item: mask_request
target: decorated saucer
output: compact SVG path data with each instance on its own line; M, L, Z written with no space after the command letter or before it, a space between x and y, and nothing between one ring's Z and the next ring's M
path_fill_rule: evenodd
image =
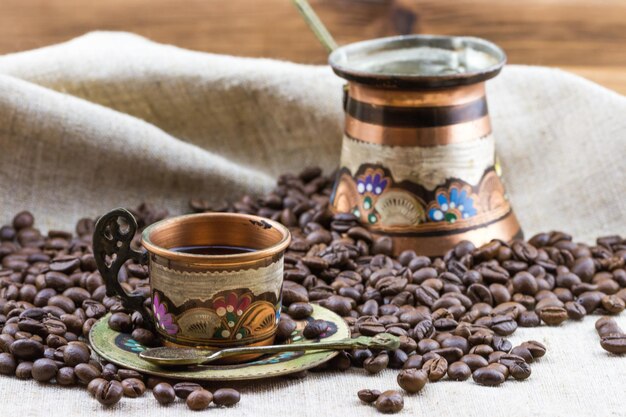
M288 352L268 355L246 363L233 365L207 365L190 367L182 369L167 369L159 367L140 358L138 354L147 348L131 338L130 334L117 332L108 327L108 315L99 320L92 328L89 337L91 346L100 357L119 366L155 376L175 379L217 381L246 380L279 376L306 370L322 364L338 354L334 351ZM297 321L297 327L286 344L295 344L312 341L304 338L301 333L309 320L325 320L328 324L328 329L317 341L332 341L350 337L349 328L341 317L327 309L317 305L313 305L313 314L305 320Z

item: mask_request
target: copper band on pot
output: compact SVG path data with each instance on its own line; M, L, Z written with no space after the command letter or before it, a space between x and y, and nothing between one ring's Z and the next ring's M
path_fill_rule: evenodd
M452 88L429 90L401 90L383 89L355 83L349 83L348 93L350 97L356 100L376 105L403 107L431 107L455 105L462 105L477 100L486 95L485 87L485 83L481 83L465 86Z
M471 121L451 125L425 128L390 127L363 122L346 114L345 123L345 132L349 137L371 143L392 146L416 146L429 147L469 141L491 134L491 123L488 115Z

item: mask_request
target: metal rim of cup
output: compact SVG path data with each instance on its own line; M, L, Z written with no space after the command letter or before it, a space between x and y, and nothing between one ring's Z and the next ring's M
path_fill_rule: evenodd
M194 262L209 261L217 263L221 261L228 263L239 263L253 261L268 258L285 251L291 241L291 235L289 229L283 225L273 220L258 216L238 213L199 213L179 216L159 221L145 228L142 234L142 244L147 251L173 261L184 262ZM164 227L201 218L215 222L228 218L235 219L242 219L260 225L261 229L255 233L263 233L264 228L274 228L281 234L281 238L278 242L266 247L243 253L211 255L186 253L174 251L155 244L151 238L153 234Z
M338 48L330 54L328 61L334 72L341 77L347 80L365 84L389 88L434 88L451 87L472 84L492 78L498 74L506 62L506 54L499 46L482 38L461 36L431 35L404 35L373 39L349 44ZM350 66L350 56L373 55L378 52L403 49L417 46L432 47L451 51L463 47L471 47L490 56L494 60L494 64L479 69L453 74L433 75L380 73L360 70Z

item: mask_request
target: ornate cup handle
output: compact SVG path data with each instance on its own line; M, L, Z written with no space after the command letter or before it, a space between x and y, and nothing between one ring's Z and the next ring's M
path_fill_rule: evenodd
M116 295L120 297L123 306L128 309L140 312L146 324L153 323L149 312L144 306L144 297L135 293L127 293L118 281L118 273L127 260L132 259L141 264L147 264L148 259L147 252L134 251L130 245L137 229L137 222L130 212L122 208L118 208L109 212L97 221L93 237L93 251L97 267L105 282L107 296L111 297Z

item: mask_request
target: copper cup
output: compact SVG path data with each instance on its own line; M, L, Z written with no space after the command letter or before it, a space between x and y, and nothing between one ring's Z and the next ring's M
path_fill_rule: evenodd
M208 213L180 216L158 222L144 229L141 241L146 252L135 251L130 246L137 227L136 221L127 210L117 209L104 216L98 221L94 235L94 253L99 271L105 279L108 296L118 295L126 309L139 311L147 322L152 323L165 345L218 349L243 346L260 346L273 344L281 309L284 253L291 239L289 230L277 222L252 215L225 213ZM127 293L118 280L119 270L129 258L149 265L151 300L147 307L142 296ZM171 248L214 245L249 248L253 251L232 254L202 255L171 250ZM247 355L233 358L229 362L239 362L251 359L259 355Z
M478 38L422 35L412 35L371 40L347 45L337 49L330 55L329 63L338 75L348 80L344 99L345 125L340 168L331 199L335 211L353 213L376 234L393 238L396 255L408 248L429 256L442 255L461 240L469 240L478 246L494 239L508 240L521 236L521 231L500 178L501 174L495 151L495 141L488 112L485 81L497 75L506 61L505 53L495 44Z

